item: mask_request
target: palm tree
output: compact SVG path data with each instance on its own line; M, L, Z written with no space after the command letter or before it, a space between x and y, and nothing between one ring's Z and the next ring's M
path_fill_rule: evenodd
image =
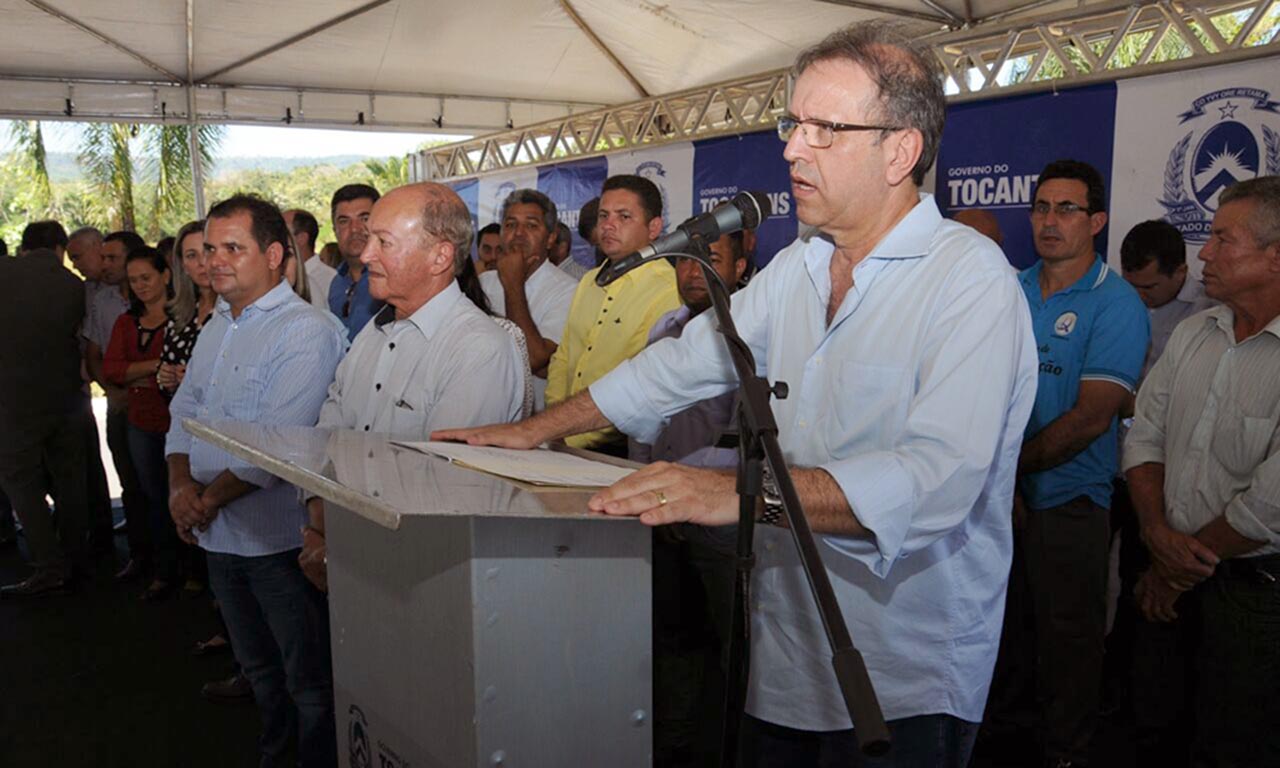
M364 165L371 175L374 186L385 192L389 190L409 183L409 162L407 157L391 157L384 159L368 159L364 161Z
M99 196L103 217L112 229L136 230L136 208L134 198L135 169L129 141L138 133L139 126L135 124L111 123L88 123L83 130L78 156L79 162Z
M101 198L103 218L114 228L137 230L142 222L145 234L155 240L164 231L173 231L193 215L193 197L190 158L189 127L185 125L153 125L92 123L85 126L79 150L79 162ZM196 128L201 147L201 160L205 168L211 167L225 132L224 125L202 125ZM154 180L155 189L139 198L134 197L139 185Z
M30 198L33 208L47 212L53 206L53 193L48 171L46 150L40 121L14 120L10 125L10 136L14 149L15 159L31 179Z

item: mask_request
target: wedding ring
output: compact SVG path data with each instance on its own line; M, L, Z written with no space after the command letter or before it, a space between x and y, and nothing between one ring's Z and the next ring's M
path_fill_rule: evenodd
M657 497L659 507L660 506L665 506L668 502L668 500L664 493L660 490L656 490L655 493Z

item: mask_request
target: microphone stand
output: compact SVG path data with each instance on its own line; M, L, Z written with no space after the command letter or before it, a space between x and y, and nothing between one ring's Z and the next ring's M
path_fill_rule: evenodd
M765 470L775 481L787 520L832 651L833 668L860 748L867 756L881 756L890 749L890 736L861 653L854 646L778 442L778 428L768 401L771 395L785 400L789 390L783 381L772 386L756 373L756 365L749 347L739 336L730 311L731 301L728 288L711 266L709 244L700 236L690 237L689 253L670 253L663 256L695 259L702 269L721 335L725 341L739 379L739 407L737 416L740 433L737 491L740 497L735 583L732 608L726 697L722 738L722 766L735 768L748 679L750 573L754 565L753 540L757 498L762 494Z

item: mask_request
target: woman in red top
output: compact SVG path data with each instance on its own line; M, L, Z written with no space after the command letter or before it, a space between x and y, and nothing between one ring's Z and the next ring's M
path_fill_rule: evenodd
M154 248L141 248L128 255L126 267L131 303L130 309L116 320L103 362L103 376L110 382L127 387L129 451L147 503L154 558L153 578L142 598L156 601L169 595L177 578L179 542L169 514L167 468L164 454L165 438L170 423L168 405L156 382L168 318L165 306L172 294L171 277L167 260Z

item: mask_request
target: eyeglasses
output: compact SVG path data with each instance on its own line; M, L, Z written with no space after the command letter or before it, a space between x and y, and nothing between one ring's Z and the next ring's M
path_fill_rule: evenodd
M342 316L344 319L349 317L353 296L358 284L359 283L354 283L345 290L345 299L342 310Z
M802 138L810 148L819 149L831 147L836 132L862 131L893 131L902 130L902 127L839 123L814 119L800 119L793 115L785 114L778 118L777 125L778 137L785 142L790 141L797 128L801 129Z
M1080 212L1090 213L1088 208L1072 202L1063 202L1052 205L1046 202L1037 202L1032 206L1031 211L1032 216L1042 217L1047 216L1051 209L1058 217L1068 217Z

